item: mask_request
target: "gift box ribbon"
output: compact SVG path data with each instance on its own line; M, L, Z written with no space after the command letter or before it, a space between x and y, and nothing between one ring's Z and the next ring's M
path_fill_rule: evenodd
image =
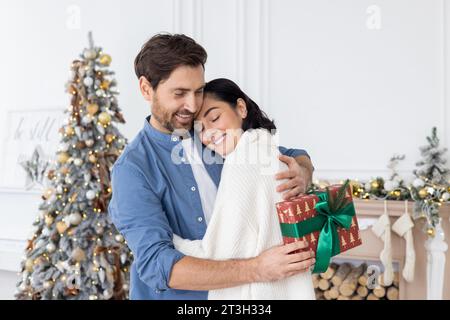
M284 223L280 223L282 235L286 237L299 238L316 231L320 231L316 254L316 261L313 273L321 273L326 271L330 262L331 257L340 253L340 240L337 228L340 227L348 230L351 225L352 219L355 214L355 209L352 201L340 209L336 210L332 210L331 200L328 192L314 192L319 199L314 208L318 214L312 218L292 224Z

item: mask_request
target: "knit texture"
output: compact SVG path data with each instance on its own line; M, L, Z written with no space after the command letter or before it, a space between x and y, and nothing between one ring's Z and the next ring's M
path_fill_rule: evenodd
M283 243L275 203L282 201L281 194L275 191L279 183L274 177L276 173L287 170L287 166L278 159L279 151L270 133L263 129L244 131L234 151L226 157L212 217L203 240L186 240L174 234L174 244L177 249L187 255L203 259L224 260L255 257L265 250ZM309 271L278 281L263 283L253 283L240 286L209 291L208 299L212 300L247 299L315 299L311 273Z

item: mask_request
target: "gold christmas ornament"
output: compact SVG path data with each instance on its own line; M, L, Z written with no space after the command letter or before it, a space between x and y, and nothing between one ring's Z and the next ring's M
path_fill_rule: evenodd
M430 228L427 229L427 235L431 237L434 237L435 235L435 229L430 227Z
M85 252L80 248L78 247L72 251L72 257L75 261L80 262L85 260L86 258Z
M103 112L98 116L99 122L103 125L109 125L111 121L111 117L109 113L105 112Z
M114 136L111 134L106 134L105 137L105 141L108 143L110 143L114 140Z
M427 188L424 188L420 189L418 193L420 198L426 198L428 193L426 189Z
M57 230L59 234L60 234L64 233L67 229L68 227L64 221L59 221L58 223L57 221L56 228Z
M96 163L97 161L97 160L96 156L92 154L93 155L88 156L90 157L88 158L91 163Z
M101 89L105 90L109 89L110 83L110 82L111 81L105 80L101 82L100 87Z
M75 132L73 127L69 126L68 125L65 129L65 133L69 136L73 135Z
M70 157L68 153L64 152L60 152L62 153L59 153L57 159L59 163L64 164L68 161L69 157Z
M109 66L112 60L111 56L107 54L102 54L99 59L100 64L104 65L105 66Z
M45 218L45 223L48 227L49 226L53 223L54 220L52 216L47 215Z
M375 190L379 188L379 184L378 181L374 180L376 181L372 181L371 184L371 189Z
M99 108L98 104L94 103L93 103L86 105L86 109L89 115L93 116L94 115L98 112Z
M25 267L26 271L31 272L33 271L34 264L32 259L30 258L31 259L27 259L25 263Z

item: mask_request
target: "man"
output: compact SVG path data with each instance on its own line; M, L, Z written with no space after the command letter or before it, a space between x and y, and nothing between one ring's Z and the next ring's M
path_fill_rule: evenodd
M189 257L174 249L172 241L173 232L187 239L202 239L206 230L207 217L211 216L222 167L220 163L209 163L193 166L187 161L189 149L181 147L181 163L173 163L172 150L183 144L183 137L176 134L181 128L192 132L193 121L202 104L204 82L204 67L207 55L204 49L192 39L184 35L158 34L151 38L143 47L135 60L135 69L142 95L151 105L151 116L147 117L143 128L136 137L126 148L112 169L112 185L113 195L108 209L113 222L125 238L134 255L134 260L131 270L130 299L207 299L207 290L236 286L253 282L275 281L308 270L314 263L313 252L288 254L295 250L305 248L306 244L302 242L272 248L251 259L216 261ZM279 158L288 165L289 170L278 174L279 179L289 178L288 182L279 186L279 192L284 192L284 199L304 192L312 177L312 165L305 151L279 148L284 155Z

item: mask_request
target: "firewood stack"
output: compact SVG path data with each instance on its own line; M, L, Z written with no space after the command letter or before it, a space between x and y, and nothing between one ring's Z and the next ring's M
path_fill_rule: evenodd
M379 274L378 285L374 289L370 289L367 285L368 276L366 272L368 266L364 263L356 267L349 263L345 263L341 264L331 263L328 269L323 273L317 274L313 274L313 282L317 300L324 300L398 300L399 296L399 276L398 272L394 272L394 279L392 284L388 286L384 285L383 280L383 275Z

